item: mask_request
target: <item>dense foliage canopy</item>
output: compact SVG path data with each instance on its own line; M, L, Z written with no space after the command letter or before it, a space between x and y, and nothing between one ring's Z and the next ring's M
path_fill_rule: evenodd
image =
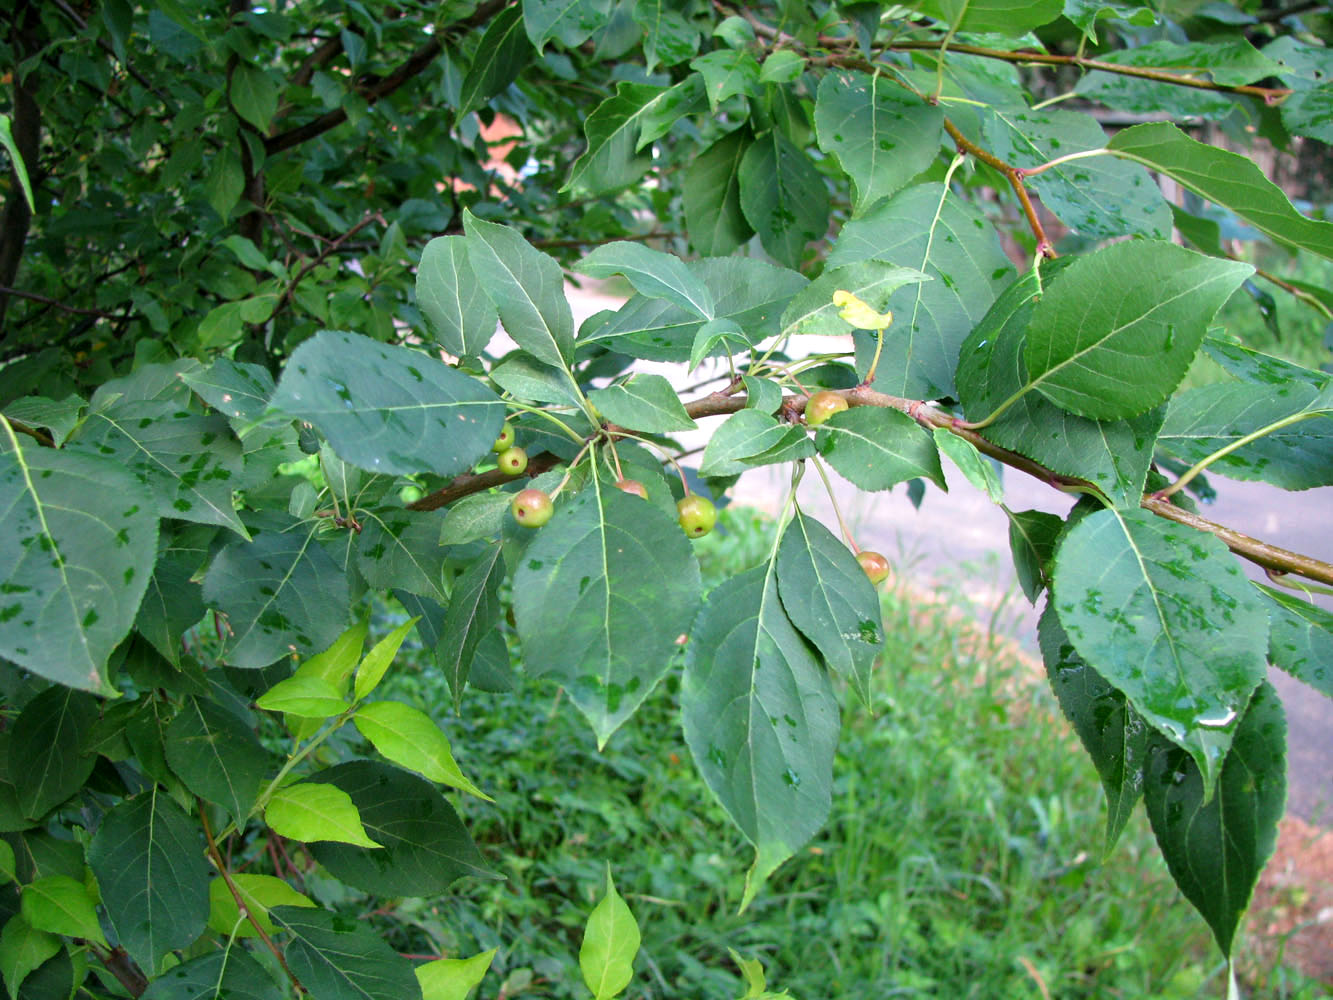
M755 851L741 907L828 817L843 686L864 697L883 639L878 597L852 539L788 502L764 562L703 594L692 545L738 475L767 464L839 475L863 491L942 488L946 461L1003 503L1002 464L1070 495L1067 516L1006 508L1014 561L1028 599L1045 602L1039 640L1053 687L1106 787L1108 851L1141 799L1173 876L1228 956L1285 804L1285 725L1267 664L1333 695L1333 616L1308 596L1333 584L1333 567L1205 520L1188 497L1204 471L1293 491L1333 485L1333 375L1254 351L1212 320L1237 293L1333 318L1333 290L1255 270L1253 245L1331 259L1332 26L1327 6L1185 0L934 0L733 7L701 0L5 1L0 137L9 159L0 248L0 645L4 716L0 731L0 971L12 996L187 997L462 998L490 959L417 964L392 949L349 899L443 896L457 879L494 877L440 786L485 797L487 764L444 736L445 707L382 698L380 685L409 634L430 649L460 714L486 713L487 692L552 677L605 745L668 675L679 678L681 723L696 768ZM589 990L610 998L629 985L639 932L609 877L579 956ZM631 296L576 327L564 283L612 278ZM341 890L303 896L283 877L297 852ZM708 444L692 456L674 438L703 426ZM1246 579L1242 559L1271 573L1263 585ZM1181 383L1206 358L1215 377ZM771 995L748 965L749 996Z

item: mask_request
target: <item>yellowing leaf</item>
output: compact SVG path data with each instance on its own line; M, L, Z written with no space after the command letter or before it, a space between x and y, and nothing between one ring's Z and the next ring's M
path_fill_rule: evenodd
M493 801L463 775L452 754L448 739L431 718L423 712L400 702L380 701L361 706L354 718L356 726L384 757L393 762L415 771L430 779L459 789L489 801Z
M832 301L839 309L839 314L842 319L854 327L865 330L881 330L887 328L892 322L892 312L878 313L850 291L840 289L833 292Z
M493 948L466 959L443 959L427 963L414 970L421 987L424 1000L464 1000L468 993L479 984L489 968L497 949Z
M268 916L267 909L280 905L311 907L316 905L282 879L266 875L237 873L230 876L249 914L253 916L266 933L273 935L278 930ZM239 907L225 879L215 878L209 884L209 909L208 926L219 934L230 935L234 932L237 937L257 937L257 932L249 920L241 920Z
M419 619L419 615L401 625L373 647L358 667L354 687L354 698L359 701L371 693L378 684L391 664L405 638Z
M88 939L103 945L107 944L99 923L94 900L83 883L66 875L54 875L38 879L23 888L21 900L21 914L33 929L71 937Z
M271 799L266 809L265 818L269 826L282 836L305 842L329 840L373 848L382 846L371 839L362 825L359 812L349 795L332 784L312 783L299 783L279 790Z
M589 916L579 957L580 966L585 983L597 1000L610 1000L626 988L633 978L633 961L640 946L640 932L633 914L615 889L608 863L605 895Z

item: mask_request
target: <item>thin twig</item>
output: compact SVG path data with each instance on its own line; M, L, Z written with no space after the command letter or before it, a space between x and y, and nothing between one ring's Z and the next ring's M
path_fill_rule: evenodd
M290 304L295 288L306 275L341 247L344 243L371 223L377 221L382 225L387 224L382 214L377 212L367 212L365 216L346 232L325 246L316 257L305 264L289 284L265 322L270 322Z
M300 993L309 993L290 968L283 953L275 944L263 926L242 897L239 889L234 882L216 845L206 811L206 804L202 799L198 799L198 808L209 857L224 881L242 915L246 917L258 936L275 957L283 970Z
M1021 204L1029 226L1037 241L1037 252L1048 258L1056 257L1054 249L1042 226L1022 179L1023 175L1021 170L1006 163L991 153L971 142L950 119L944 118L944 127L954 141L960 153L971 155L1004 174L1009 181Z
M37 302L71 314L91 316L110 320L121 318L115 314L96 309L71 306L43 295L5 286L0 286L0 295L6 295Z

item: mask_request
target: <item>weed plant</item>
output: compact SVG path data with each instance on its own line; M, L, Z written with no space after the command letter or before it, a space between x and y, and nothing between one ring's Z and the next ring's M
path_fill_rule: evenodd
M448 692L436 673L407 663L395 682L440 711L462 765L504 808L459 795L455 800L478 844L505 881L460 883L450 898L402 901L403 948L461 956L499 948L480 997L585 998L576 962L582 927L600 889L607 861L643 932L637 977L625 996L639 1000L733 1000L745 991L728 949L763 961L771 987L803 1000L879 1000L890 997L986 998L1188 998L1221 996L1225 973L1203 924L1173 888L1141 812L1105 861L1100 856L1105 818L1097 778L1060 715L1039 668L1011 643L990 639L956 611L947 594L928 598L891 585L883 599L888 638L870 709L847 695L830 822L820 835L777 873L745 914L735 912L752 851L729 824L696 774L680 733L674 682L665 683L599 755L588 727L552 684L524 678L512 693L467 693L461 718L447 716ZM751 511L724 510L718 531L696 544L707 579L760 562L771 544L772 523ZM1321 994L1296 986L1281 995L1311 1000Z

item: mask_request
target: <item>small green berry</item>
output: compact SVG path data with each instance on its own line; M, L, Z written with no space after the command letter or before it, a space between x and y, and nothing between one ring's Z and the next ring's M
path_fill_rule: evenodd
M492 446L492 451L496 453L502 453L514 445L515 441L515 433L509 425L505 424L499 436Z
M539 528L551 519L554 510L551 498L544 491L534 488L528 488L518 492L511 503L511 511L515 519L520 525L531 528Z
M835 413L847 410L848 406L846 399L837 393L825 390L817 392L810 397L806 404L805 411L806 423L811 426L816 426L825 422Z
M497 466L507 475L518 475L526 470L528 463L528 457L523 448L516 446L511 446L498 455Z
M424 495L423 489L419 486L413 484L409 484L402 487L399 492L399 498L404 505L409 505L421 499Z
M712 502L701 496L690 494L677 502L678 520L685 533L692 538L698 538L709 533L716 523L716 509Z
M866 550L858 553L856 558L872 584L877 585L889 576L891 569L887 558L880 553Z

